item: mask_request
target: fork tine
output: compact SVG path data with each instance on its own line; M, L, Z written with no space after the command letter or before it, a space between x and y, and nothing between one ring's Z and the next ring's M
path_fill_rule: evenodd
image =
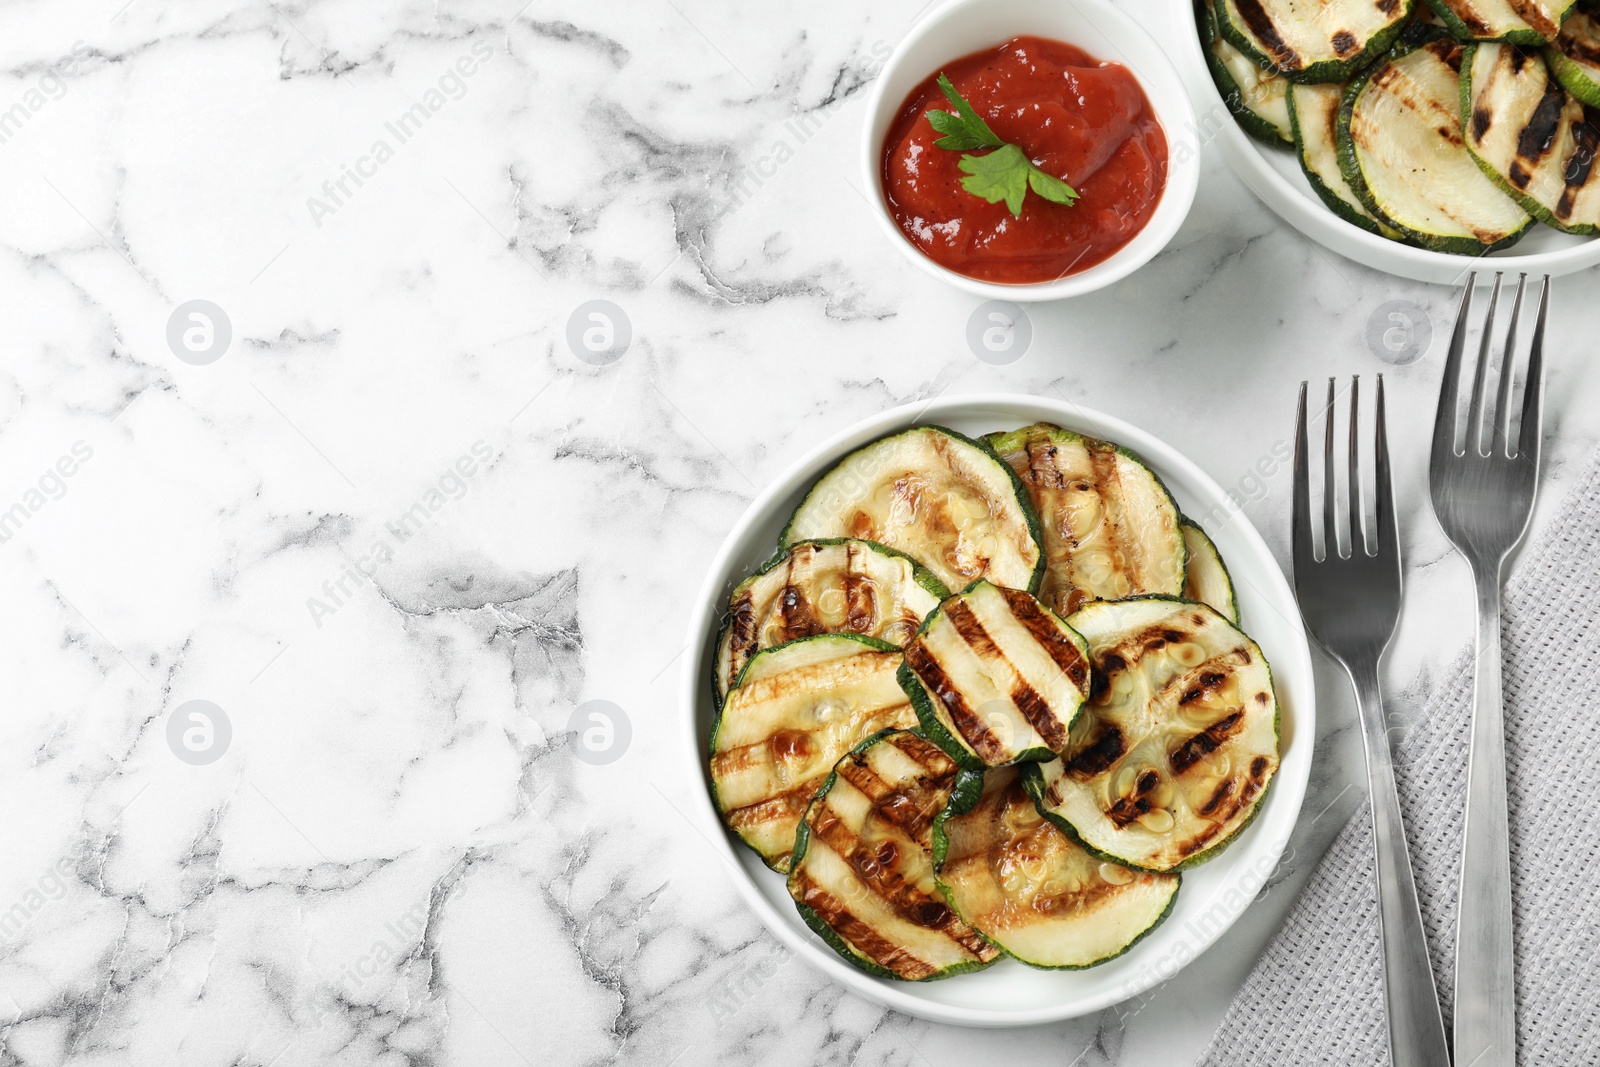
M1542 438L1542 420L1544 377L1542 351L1550 296L1551 280L1548 274L1543 279L1538 315L1534 332L1524 387L1523 405L1517 450L1517 457L1528 457L1536 466L1539 460Z
M1367 554L1363 516L1358 441L1359 376L1353 376L1352 380L1348 437L1348 468L1347 481L1350 557Z
M1380 372L1377 382L1375 443L1375 462L1376 476L1374 500L1375 512L1376 556L1393 561L1398 561L1398 542L1397 519L1395 513L1387 441L1385 399L1383 377Z
M1297 580L1304 578L1308 570L1315 562L1311 525L1307 417L1307 383L1302 380L1298 398L1294 460L1292 525L1291 532L1293 559Z
M1324 444L1324 513L1323 518L1324 544L1324 559L1341 558L1338 540L1336 488L1334 454L1335 378L1329 377L1327 398L1324 416L1325 427Z
M1490 444L1490 454L1498 452L1509 458L1514 454L1509 436L1511 415L1510 398L1515 377L1516 341L1521 310L1523 306L1527 277L1526 273L1521 273L1519 279L1501 363L1497 400L1491 423L1493 433Z
M1485 418L1484 406L1487 369L1491 359L1491 346L1496 311L1504 274L1497 272L1489 306L1480 342L1478 359L1474 374L1464 446L1472 455L1485 456L1490 452L1484 445L1485 423L1492 423L1492 417Z
M1476 272L1469 274L1459 307L1445 365L1435 423L1432 451L1436 463L1446 454L1454 455L1457 424L1457 401L1459 394L1460 369L1468 328L1472 297L1475 286Z

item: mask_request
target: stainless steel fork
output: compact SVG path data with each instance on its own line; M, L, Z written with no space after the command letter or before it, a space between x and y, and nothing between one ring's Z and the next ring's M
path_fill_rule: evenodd
M1324 447L1323 559L1314 556L1305 383L1300 389L1295 457L1292 534L1295 589L1306 624L1323 648L1347 670L1354 688L1365 747L1374 835L1384 986L1392 1067L1451 1067L1396 790L1386 717L1383 711L1378 666L1398 620L1402 594L1400 553L1387 446L1383 379L1379 375L1376 406L1374 522L1375 542L1366 539L1358 447L1359 380L1351 383L1348 446L1348 555L1341 554L1334 449L1335 382L1329 380Z
M1501 585L1507 557L1526 532L1536 494L1542 431L1543 377L1542 349L1550 294L1549 276L1544 279L1525 381L1517 442L1510 438L1511 395L1515 376L1515 338L1528 277L1520 277L1499 373L1498 396L1493 409L1485 404L1493 329L1502 278L1496 275L1464 423L1459 416L1459 388L1475 278L1467 281L1446 361L1433 440L1429 482L1435 513L1444 532L1470 563L1477 589L1478 611L1475 684L1461 872L1455 979L1454 1043L1456 1063L1478 1067L1514 1067L1516 1046L1512 913L1501 678Z

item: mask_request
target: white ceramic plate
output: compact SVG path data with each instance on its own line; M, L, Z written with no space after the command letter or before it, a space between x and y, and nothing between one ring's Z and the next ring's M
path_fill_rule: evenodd
M1486 284L1495 272L1563 275L1600 264L1600 239L1567 235L1536 222L1524 238L1509 249L1486 256L1467 256L1435 252L1391 241L1347 223L1326 208L1303 175L1292 147L1273 148L1251 138L1240 128L1220 96L1206 66L1190 0L1162 0L1135 9L1159 15L1146 23L1167 49L1186 84L1199 119L1188 139L1217 147L1234 173L1271 209L1312 240L1342 256L1372 268L1419 281L1453 285L1463 283L1469 271L1478 270L1480 284Z
M1212 943L1244 912L1276 865L1297 817L1309 774L1314 736L1314 688L1309 650L1295 601L1276 561L1248 520L1234 511L1221 488L1195 465L1160 440L1119 420L1060 401L1021 395L992 394L938 399L887 411L823 442L765 489L729 534L701 589L691 620L679 724L693 797L689 816L719 854L742 895L768 928L802 959L868 999L916 1016L951 1023L990 1027L1033 1025L1088 1014L1143 992L1170 977ZM801 922L781 878L724 830L707 791L707 746L713 718L712 669L719 622L733 587L774 553L782 526L811 483L845 454L873 439L918 424L937 423L974 436L1043 420L1120 443L1140 454L1172 491L1183 511L1208 529L1234 577L1244 630L1256 639L1271 663L1282 713L1282 766L1255 822L1218 858L1185 874L1173 911L1166 921L1124 956L1083 971L1042 971L1006 959L984 971L928 983L891 982L872 977L845 962Z

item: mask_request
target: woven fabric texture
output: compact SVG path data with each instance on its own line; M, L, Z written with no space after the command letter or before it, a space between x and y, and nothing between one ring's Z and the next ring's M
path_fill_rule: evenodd
M1600 1063L1600 794L1600 462L1592 461L1550 528L1522 558L1506 587L1503 660L1516 951L1519 1063L1549 1067ZM1246 1064L1383 1066L1388 1063L1370 818L1364 803L1337 837L1226 1014L1200 1066L1228 1067ZM1397 779L1433 964L1450 1030L1459 850L1463 818L1473 664L1469 650L1432 686L1423 711L1404 732L1394 732Z

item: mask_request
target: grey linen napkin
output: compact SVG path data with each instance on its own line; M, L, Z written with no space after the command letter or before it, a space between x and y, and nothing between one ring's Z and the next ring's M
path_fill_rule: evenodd
M1503 661L1516 948L1519 1063L1541 1067L1600 1063L1600 588L1600 465L1592 462L1550 528L1520 560L1506 589ZM1227 1012L1199 1065L1383 1065L1388 1063L1370 818L1364 803L1339 834ZM1397 778L1435 974L1450 1028L1460 834L1462 830L1473 666L1470 653L1457 660L1433 691L1415 725L1396 739Z

